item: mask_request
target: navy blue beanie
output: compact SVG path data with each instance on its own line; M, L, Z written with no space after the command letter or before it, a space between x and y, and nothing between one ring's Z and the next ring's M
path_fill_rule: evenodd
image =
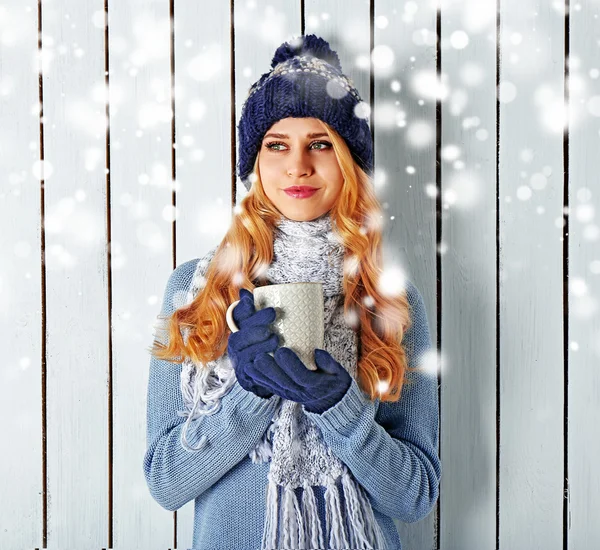
M238 127L238 160L237 173L248 191L251 187L250 176L265 133L279 120L289 117L299 118L308 117L318 118L333 127L344 139L357 163L371 177L373 168L373 156L371 136L367 120L354 110L362 100L351 80L343 74L337 53L331 49L327 41L315 35L306 35L282 44L276 51L271 63L272 70L262 75L251 87L242 108L242 112Z

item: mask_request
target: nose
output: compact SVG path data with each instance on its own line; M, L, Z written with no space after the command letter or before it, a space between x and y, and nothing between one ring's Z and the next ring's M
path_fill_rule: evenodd
M300 147L293 149L288 158L287 174L291 176L299 177L310 173L312 169L309 154Z

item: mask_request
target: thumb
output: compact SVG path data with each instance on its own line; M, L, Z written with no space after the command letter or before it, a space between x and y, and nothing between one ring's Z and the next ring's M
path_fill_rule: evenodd
M315 362L319 368L327 373L331 374L335 374L339 371L339 367L337 362L327 351L322 349L316 348L314 352L314 356Z

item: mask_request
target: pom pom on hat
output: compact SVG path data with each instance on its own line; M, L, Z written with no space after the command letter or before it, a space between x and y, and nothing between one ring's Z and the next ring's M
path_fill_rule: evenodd
M327 41L322 38L312 34L299 37L278 47L271 62L271 67L274 68L278 63L283 62L293 57L308 54L321 59L338 69L341 73L341 64L337 53L331 49Z

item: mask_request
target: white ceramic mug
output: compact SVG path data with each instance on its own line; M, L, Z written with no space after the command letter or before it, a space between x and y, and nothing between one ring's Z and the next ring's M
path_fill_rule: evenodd
M324 341L324 309L323 286L322 282L300 282L269 285L257 287L253 290L255 309L259 310L268 307L274 307L276 314L276 318L271 325L279 337L279 346L292 349L310 370L317 370L317 366L314 361L314 352L315 348L323 349ZM233 309L239 303L239 299L230 305L227 311L226 318L228 325L233 333L239 330L233 318Z

